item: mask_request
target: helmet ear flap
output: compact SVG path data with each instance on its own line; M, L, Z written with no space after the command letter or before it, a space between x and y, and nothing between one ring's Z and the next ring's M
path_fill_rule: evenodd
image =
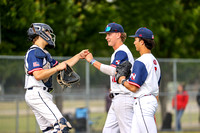
M35 32L33 28L30 28L27 30L28 38L29 41L33 41L33 39L37 36L38 36Z

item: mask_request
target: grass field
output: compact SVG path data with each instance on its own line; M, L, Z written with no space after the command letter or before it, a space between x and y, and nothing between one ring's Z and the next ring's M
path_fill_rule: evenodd
M42 133L40 132L38 127L34 116L32 112L29 108L24 101L18 102L14 101L10 102L0 102L0 133L17 133L15 132L22 133ZM106 117L107 114L104 111L104 101L102 100L94 100L89 103L90 107L90 121L92 122L91 127L91 133L101 133ZM194 112L189 113L191 114L185 114L182 119L183 123L184 132L178 132L181 133L199 133L200 131L200 125L198 125L198 121L197 120L198 114ZM86 103L85 104L85 101L78 100L80 101L69 100L64 102L63 107L63 112L66 113L70 113L74 115L75 109L79 107L84 107ZM160 113L159 110L156 114L157 126L159 131L161 124ZM158 133L171 133L176 131L164 132L158 131ZM74 128L71 132L71 133L75 132ZM188 119L190 119L193 121L188 122ZM17 108L19 109L17 112ZM171 124L174 125L174 123ZM18 116L16 115L19 114Z
M35 133L37 131L41 133L42 133L39 129L36 124L35 117L32 115L27 116L29 117L25 116L20 116L18 125L19 123L18 133ZM1 121L0 124L0 133L15 133L16 131L16 120L15 116L0 116ZM93 113L95 114L91 114L91 119L93 122L93 124L91 126L91 133L101 133L105 120L106 116L106 114L98 113ZM178 132L181 133L199 133L199 131L185 131L183 132ZM176 131L174 131L166 132L162 131L158 131L158 133L171 133ZM74 133L74 129L70 132L73 133Z

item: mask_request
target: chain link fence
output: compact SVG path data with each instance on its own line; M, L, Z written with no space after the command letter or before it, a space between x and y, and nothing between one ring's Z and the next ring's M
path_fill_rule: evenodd
M53 94L55 102L64 115L72 124L74 128L73 128L72 132L77 132L78 128L82 128L82 132L93 133L101 133L106 118L105 99L107 88L109 85L109 77L99 71L84 60L80 60L73 68L81 77L80 83L64 90L56 83L56 75L53 76L54 90ZM159 97L160 99L158 109L155 116L158 130L159 132L166 131L176 132L177 129L176 124L176 113L172 106L172 99L177 90L177 86L179 82L186 82L186 89L189 95L189 101L181 119L182 131L200 131L200 108L197 102L197 96L200 92L200 60L194 59L158 59L161 67L162 77ZM40 133L40 131L34 116L32 112L26 104L24 100L24 96L25 92L24 87L24 56L0 56L0 64L1 62L0 71L0 133ZM86 122L77 121L76 116L77 109L88 109ZM110 64L110 58L104 58L96 57L95 59L105 64ZM53 57L59 61L68 59L71 57Z

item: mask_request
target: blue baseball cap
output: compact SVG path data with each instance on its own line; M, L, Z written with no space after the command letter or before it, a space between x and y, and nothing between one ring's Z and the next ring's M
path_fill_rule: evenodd
M128 37L134 37L135 39L135 37L149 39L154 39L154 36L152 31L147 28L142 27L140 28L136 31L135 35L131 35Z
M119 32L123 33L124 31L123 27L119 24L115 23L109 23L106 27L104 31L103 32L99 32L100 34L111 33L115 33Z

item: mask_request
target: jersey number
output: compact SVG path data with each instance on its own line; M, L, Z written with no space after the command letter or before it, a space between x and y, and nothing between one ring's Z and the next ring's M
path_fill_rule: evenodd
M114 76L112 78L112 82L116 82L116 80Z

